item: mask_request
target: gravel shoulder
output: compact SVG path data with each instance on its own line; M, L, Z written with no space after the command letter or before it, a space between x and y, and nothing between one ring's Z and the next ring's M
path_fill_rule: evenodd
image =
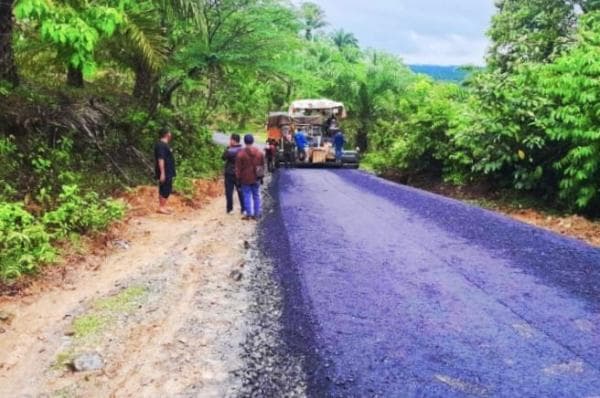
M9 324L2 324L4 332L0 339L0 397L45 396L86 397L90 396L139 397L175 396L210 397L259 395L261 391L275 388L300 397L303 393L301 367L296 366L296 379L289 381L295 362L287 360L285 376L274 377L270 371L282 364L285 353L279 346L278 331L279 288L271 281L270 263L263 261L254 241L256 224L242 222L237 215L224 215L224 198L217 198L202 209L167 217L155 215L134 218L130 222L120 249L104 258L95 270L82 270L71 277L67 288L54 289L23 299L1 302L0 310L14 316Z

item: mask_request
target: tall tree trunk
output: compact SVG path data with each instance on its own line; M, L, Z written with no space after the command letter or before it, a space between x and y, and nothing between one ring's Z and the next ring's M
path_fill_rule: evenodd
M358 147L359 147L362 152L366 152L368 149L368 135L371 125L370 121L373 116L372 113L372 101L368 86L364 81L360 85L358 96L358 110L357 114L359 122L359 130L356 137Z
M15 63L12 45L13 17L12 11L15 0L0 0L0 80L5 80L16 86L19 84L19 80Z
M67 74L67 85L72 87L79 88L83 88L84 84L83 73L81 69L73 67L74 66L69 65L68 67Z
M364 152L368 150L368 136L367 127L365 126L361 126L358 132L357 131L356 140L357 146L359 147L361 152Z
M143 60L137 60L134 67L135 77L135 82L133 92L133 96L149 107L150 111L156 110L159 102L159 96L158 77Z

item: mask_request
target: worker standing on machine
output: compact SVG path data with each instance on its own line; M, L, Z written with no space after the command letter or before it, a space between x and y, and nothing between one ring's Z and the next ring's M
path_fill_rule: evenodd
M307 140L305 132L300 128L297 128L296 132L294 136L294 140L296 144L298 161L302 162L306 162L306 152Z

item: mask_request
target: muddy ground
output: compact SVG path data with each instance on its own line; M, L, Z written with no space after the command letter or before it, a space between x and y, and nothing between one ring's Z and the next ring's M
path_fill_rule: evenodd
M79 265L69 272L61 286L15 298L4 298L0 305L4 318L0 340L0 397L158 397L162 396L195 397L252 396L303 396L305 387L301 361L288 356L279 336L281 305L279 289L272 277L272 264L259 253L256 241L256 223L243 222L238 215L225 215L223 197L217 197L200 210L186 211L181 205L173 216L143 215L133 217L114 244L115 250L102 258L93 258L94 266Z

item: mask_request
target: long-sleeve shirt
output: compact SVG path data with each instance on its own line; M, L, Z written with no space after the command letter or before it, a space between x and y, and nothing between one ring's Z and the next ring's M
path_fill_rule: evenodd
M222 155L222 159L225 160L225 175L235 175L236 172L235 169L236 158L240 150L242 150L242 145L234 145L236 146L231 146L226 149Z
M302 150L306 148L307 144L307 140L305 135L304 132L300 131L301 132L296 133L294 137L295 142L298 149Z
M262 151L255 147L246 147L238 152L236 159L235 166L236 176L242 185L252 185L258 182L257 169L258 165L264 167L265 161L264 155Z

